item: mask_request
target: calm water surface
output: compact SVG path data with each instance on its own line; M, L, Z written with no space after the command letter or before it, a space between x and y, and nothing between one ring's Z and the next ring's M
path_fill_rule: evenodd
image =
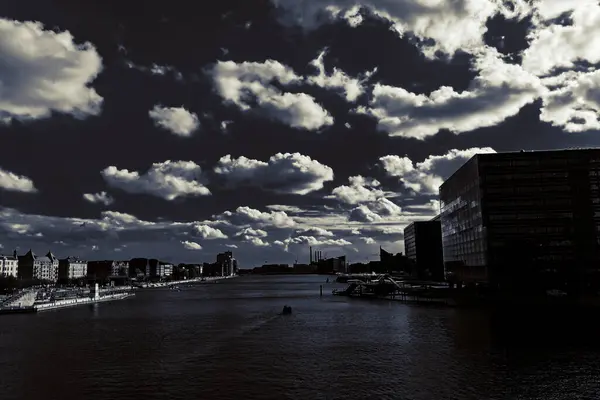
M137 292L135 299L29 315L4 316L0 320L0 399L189 399L419 399L600 399L600 352L595 344L600 338L591 328L567 328L555 317L545 324L534 323L535 315L512 316L512 329L506 329L506 319L484 311L410 306L392 302L355 300L331 296L332 283L324 285L324 296L319 298L319 286L326 278L316 276L242 277L213 284L189 286L178 292L160 289ZM294 312L290 317L279 315L284 304L292 305ZM574 331L586 331L587 335L575 335Z

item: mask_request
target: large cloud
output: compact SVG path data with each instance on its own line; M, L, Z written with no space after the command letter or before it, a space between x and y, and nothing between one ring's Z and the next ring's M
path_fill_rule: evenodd
M275 5L283 9L282 18L283 23L298 24L308 29L313 29L324 23L337 18L345 19L353 26L359 26L363 20L361 9L368 9L374 14L391 22L400 34L411 33L422 39L433 39L433 41L426 41L423 50L426 55L433 56L437 50L453 55L457 50L472 51L482 46L487 20L496 14L501 13L507 17L516 17L525 15L530 10L525 1L515 0L508 2L501 0L466 0L444 1L418 0L318 0L307 1L287 0L271 0Z
M593 129L600 130L600 70L591 72L569 73L547 81L557 84L557 87L548 94L544 99L540 119L560 127L569 132L579 132Z
M468 91L456 92L453 88L444 86L428 95L412 93L403 88L380 84L376 84L368 107L361 106L357 108L357 112L375 117L378 122L378 129L387 132L392 136L398 136L422 139L435 135L443 128L456 133L467 132L480 128L493 126L518 113L523 106L532 102L546 91L539 78L527 72L517 65L505 63L495 49L487 48L478 53L475 65L480 74L471 82Z
M2 189L10 191L13 191L29 193L33 193L38 192L32 180L25 176L18 175L9 171L0 168L0 190Z
M281 193L306 194L323 188L324 182L333 180L333 169L299 153L277 153L266 162L242 157L235 159L228 155L222 157L214 169L215 173L222 176L230 183L236 185L242 184L261 187L267 190Z
M0 121L9 122L14 118L21 119L35 119L47 117L53 112L69 113L79 117L99 114L103 100L94 89L89 86L102 69L101 59L93 45L89 43L76 44L72 35L67 31L59 33L44 29L43 24L36 22L21 22L0 18Z
M348 178L350 185L342 185L333 189L331 195L327 198L332 198L337 200L344 205L348 205L352 206L348 214L348 220L352 221L365 223L382 222L401 215L402 208L387 198L396 194L384 191L380 187L380 182L372 178L368 178L361 176L352 176Z
M415 163L407 157L402 157L395 155L384 156L379 159L382 166L388 175L399 178L407 188L416 193L421 194L438 194L440 185L464 163L476 154L495 153L492 148L487 147L485 148L473 148L462 150L453 149L442 155L432 155L426 158L423 162Z
M364 76L359 79L350 77L343 71L335 67L333 69L332 73L328 75L325 70L324 58L327 52L325 48L310 64L317 69L317 75L310 76L306 79L307 83L313 84L322 88L341 90L347 101L352 102L356 101L360 95L364 94L364 84L373 74L376 70L364 74Z
M272 118L292 127L310 130L316 130L333 124L333 117L310 95L302 93L283 92L272 83L277 82L282 85L302 82L302 78L298 77L290 68L276 61L268 60L262 63L252 62L244 62L237 64L232 61L220 61L215 64L211 72L218 93L224 100L232 103L244 111L250 110L254 105Z
M223 213L215 216L215 219L236 226L248 226L254 224L261 227L268 227L272 226L280 228L293 228L297 223L283 211L275 211L263 212L259 210L244 206L240 206L234 211L226 211Z
M353 205L365 202L372 202L385 195L385 193L381 190L377 188L380 184L377 180L360 176L349 177L349 185L342 185L337 187L332 190L332 195L330 196L344 203Z
M107 183L112 186L120 189L129 193L144 193L156 196L170 201L179 197L192 196L201 196L212 194L202 183L203 178L200 166L190 161L172 161L168 160L161 163L154 163L146 173L142 174L135 171L130 171L126 169L121 170L114 166L110 166L104 169L101 173Z
M523 65L526 70L541 76L549 73L556 68L571 68L579 61L586 61L592 64L600 63L600 4L594 0L545 0L538 3L536 26L530 35L530 47L523 52ZM572 23L568 25L560 25L548 22L564 13L569 13Z
M149 111L149 117L154 121L155 125L165 129L178 136L185 137L189 137L199 128L200 124L198 116L182 107L164 107L160 105L156 105L153 109Z

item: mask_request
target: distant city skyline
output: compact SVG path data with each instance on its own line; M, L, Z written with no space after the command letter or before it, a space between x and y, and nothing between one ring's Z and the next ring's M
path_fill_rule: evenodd
M14 247L94 260L146 257L185 263L209 261L217 254L231 249L244 269L268 263L308 262L310 247L355 261L375 256L380 245L392 253L404 252L403 230L411 221L429 220L439 212L438 186L475 153L600 146L598 49L594 46L600 19L600 5L593 1L567 2L545 1L536 2L483 0L410 7L410 1L371 0L362 6L334 0L267 0L259 2L216 2L198 14L194 3L176 0L158 8L134 0L124 3L111 0L85 2L24 0L0 4L0 59L2 98L0 109L0 254L12 254Z

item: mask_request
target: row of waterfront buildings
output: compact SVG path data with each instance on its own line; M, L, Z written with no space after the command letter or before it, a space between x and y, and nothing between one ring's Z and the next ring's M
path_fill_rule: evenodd
M195 277L206 276L230 276L237 273L237 262L231 251L218 254L216 262L212 263L192 264L182 264L176 265L155 259L139 258L118 261L114 260L87 261L76 257L68 257L60 259L50 252L43 256L36 255L31 249L25 255L18 255L16 249L12 255L0 255L0 275L24 280L54 282L58 282L82 279L91 279L100 281L111 280L124 280L132 278L142 279L167 278L174 276L187 276L191 274Z
M527 291L558 289L570 293L597 292L600 288L600 149L570 149L551 151L526 151L475 155L439 187L440 214L432 220L415 222L406 227L404 234L406 256L415 261L422 274L435 279L444 279L459 285L473 284Z

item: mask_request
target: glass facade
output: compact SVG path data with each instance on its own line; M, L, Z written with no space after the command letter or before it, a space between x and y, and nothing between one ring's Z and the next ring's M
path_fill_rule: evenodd
M412 223L404 229L404 237L405 253L408 258L416 262L417 253L416 255L416 244L415 229L415 225L416 224Z
M446 278L450 280L465 281L484 281L488 280L486 256L487 246L485 227L482 220L481 191L478 167L478 161L475 157L470 160L440 187L440 201L441 211L440 215L442 234L443 258Z
M464 281L483 281L505 286L517 286L561 289L569 291L581 286L592 286L598 281L600 265L600 149L571 150L489 154L476 155L440 187L444 258L448 272L463 272L457 279ZM479 265L481 273L474 273Z

